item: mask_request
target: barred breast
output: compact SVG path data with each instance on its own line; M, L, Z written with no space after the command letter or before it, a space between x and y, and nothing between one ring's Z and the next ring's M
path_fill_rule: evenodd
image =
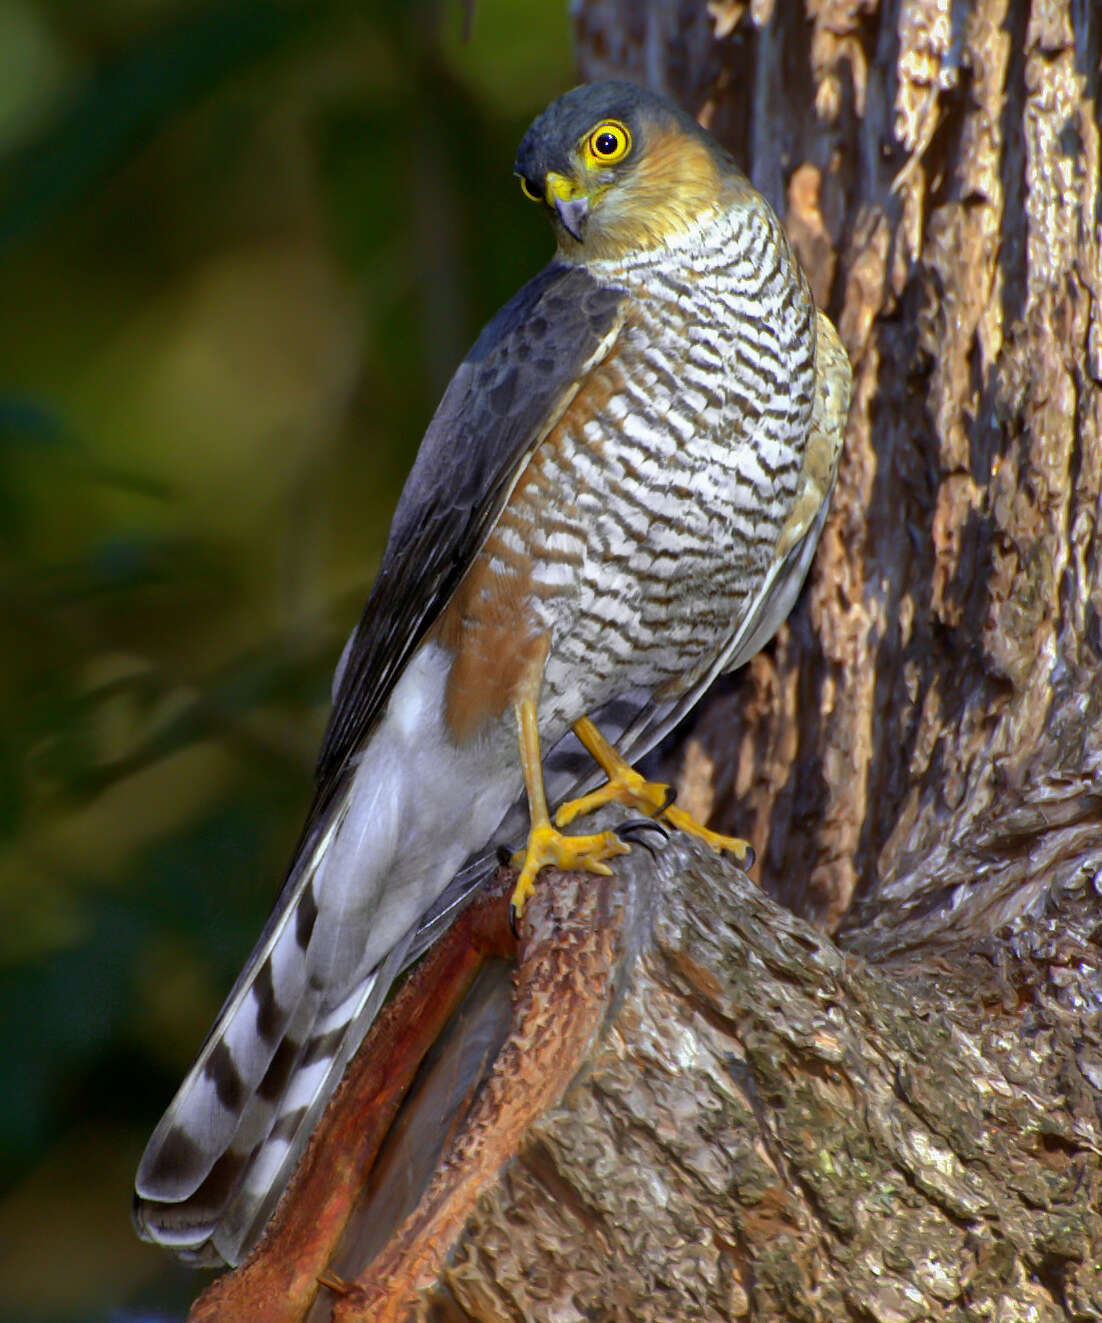
M544 744L626 689L674 698L707 673L762 588L795 498L814 396L815 308L777 219L756 195L749 194L665 248L587 267L593 277L629 292L627 318L613 349L590 375L552 431L536 449L453 604L451 645L458 652L449 687L450 723L460 740L473 732L463 713L485 715L484 695L507 692L506 676L524 671L526 647L537 653L550 638L539 712Z
M630 290L634 303L619 345L537 453L498 525L500 550L530 560L535 611L552 636L540 714L550 735L624 686L647 686L675 695L707 669L762 586L794 499L814 396L815 312L807 286L776 220L760 204L722 213L678 247L591 272Z

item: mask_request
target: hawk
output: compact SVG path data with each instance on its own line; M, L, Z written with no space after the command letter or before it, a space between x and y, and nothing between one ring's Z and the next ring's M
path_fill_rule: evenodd
M613 832L573 835L562 830L572 819L613 798L745 856L746 843L707 832L629 765L671 730L718 675L740 666L771 638L794 604L822 529L838 461L850 392L850 366L833 326L816 307L778 218L722 148L691 118L661 97L624 82L580 86L547 107L525 134L514 165L524 194L548 214L558 243L554 258L485 327L444 393L400 497L376 582L337 668L313 805L275 909L190 1071L151 1139L137 1171L135 1217L140 1233L196 1264L236 1263L258 1238L318 1119L396 976L429 945L494 868L498 849L525 838L513 907L521 910L543 865L603 871L628 845Z

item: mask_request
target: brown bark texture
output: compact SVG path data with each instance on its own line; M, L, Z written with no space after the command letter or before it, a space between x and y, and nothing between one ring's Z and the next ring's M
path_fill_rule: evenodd
M682 837L633 849L609 880L545 875L527 914L515 970L503 944L457 987L443 1054L406 1089L402 1128L362 1161L398 1165L419 1125L435 1124L440 1154L399 1214L352 1202L293 1309L278 1276L293 1252L266 1249L197 1306L195 1318L581 1322L585 1320L1096 1320L1102 1317L1102 597L1102 296L1100 150L1102 11L1093 0L710 0L582 0L573 7L583 77L625 76L668 92L706 121L778 209L855 365L855 396L837 490L808 590L775 644L712 698L669 756L683 806L755 841L754 880ZM459 1080L446 1107L430 1089L442 1078ZM297 1184L276 1217L294 1216Z

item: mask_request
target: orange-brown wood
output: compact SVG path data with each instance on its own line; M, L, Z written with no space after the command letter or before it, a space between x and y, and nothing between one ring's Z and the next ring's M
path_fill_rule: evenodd
M580 873L547 873L526 911L520 963L517 973L512 1029L454 1145L446 1152L420 1204L358 1280L334 1304L331 1323L402 1323L412 1315L420 1292L434 1283L479 1194L519 1150L526 1127L559 1100L580 1068L608 1010L619 953L618 939L619 882Z
M419 1204L355 1282L333 1274L329 1266L376 1157L421 1061L488 957L516 954L503 903L516 874L502 869L483 898L469 910L411 976L381 1017L350 1067L260 1245L245 1265L216 1281L192 1308L188 1323L300 1323L307 1315L336 1323L396 1323L407 1318L421 1291L435 1280L478 1195L519 1148L528 1125L557 1101L578 1071L608 1009L618 957L619 882L582 874L548 873L526 911L511 1030L466 1118L458 1125Z

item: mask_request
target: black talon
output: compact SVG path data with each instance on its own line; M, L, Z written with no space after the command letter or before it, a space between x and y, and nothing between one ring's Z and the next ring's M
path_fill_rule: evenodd
M641 817L626 821L613 829L618 836L632 836L644 831L655 831L668 841L671 834L668 828L663 824L650 817Z
M519 918L515 904L510 901L509 908L509 927L514 938L519 941L520 936L518 926L518 920Z
M646 839L647 832L655 832L663 838L663 843L668 842L670 838L670 833L663 824L649 818L640 818L627 821L614 828L615 833L619 838L639 845L646 849L652 856L656 858L656 849L653 843Z
M658 810L658 814L663 813L675 803L677 796L677 790L675 786L671 784L666 786L666 796L661 806Z
M499 865L505 867L511 863L512 856L512 852L505 844L499 844L496 850L496 855Z

